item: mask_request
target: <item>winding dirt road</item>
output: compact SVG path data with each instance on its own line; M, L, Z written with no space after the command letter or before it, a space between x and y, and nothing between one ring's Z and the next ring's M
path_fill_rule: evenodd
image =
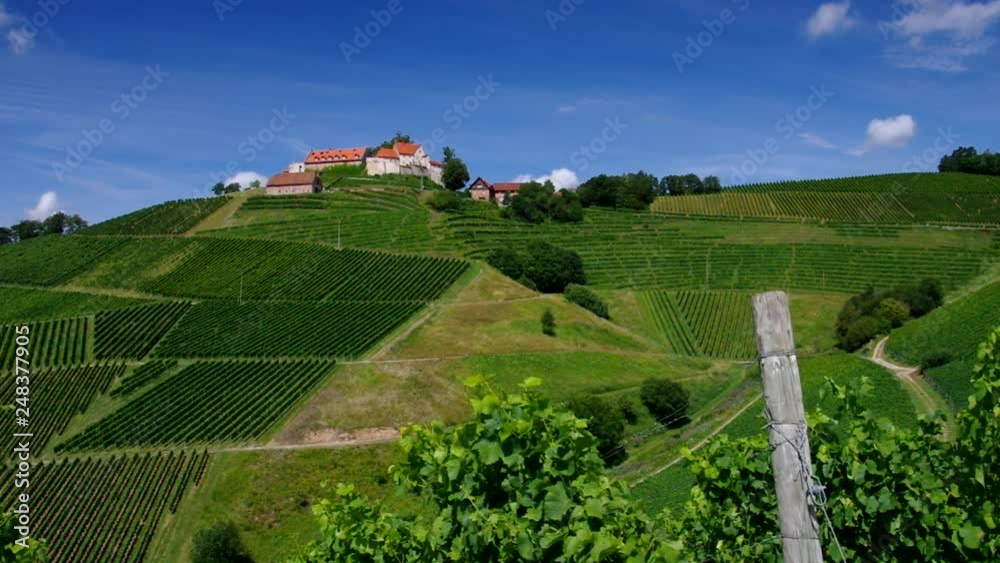
M873 350L870 360L892 372L897 378L901 380L924 414L930 414L935 411L942 411L945 401L921 376L919 367L902 366L891 362L885 358L885 350L889 337L885 337L877 343ZM951 434L951 426L947 423L944 428L945 439L949 438Z

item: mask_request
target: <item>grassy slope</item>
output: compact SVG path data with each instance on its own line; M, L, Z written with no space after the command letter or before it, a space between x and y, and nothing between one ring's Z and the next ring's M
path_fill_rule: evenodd
M860 381L862 377L868 377L874 388L872 394L862 400L862 404L903 427L913 427L916 419L916 405L898 380L886 370L860 357L844 354L835 354L801 359L800 364L804 401L807 409L823 408L830 413L836 406L831 399L820 401L820 392L827 377L842 384ZM677 507L686 500L690 485L694 482L687 473L683 462L635 487L633 491L649 511L658 511L668 506ZM755 407L749 409L725 428L724 433L734 437L743 437L758 433L763 434L764 421L761 415L761 409Z

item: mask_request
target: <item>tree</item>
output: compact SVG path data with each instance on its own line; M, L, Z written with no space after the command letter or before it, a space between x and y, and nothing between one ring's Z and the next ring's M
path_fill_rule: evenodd
M436 191L427 201L427 205L433 209L444 212L456 212L462 209L462 200L460 196L454 192Z
M585 286L574 284L569 284L564 292L564 296L568 301L588 310L598 316L605 319L610 319L609 314L608 307L594 291Z
M690 394L678 383L668 379L648 378L641 384L640 393L640 400L654 418L667 427L672 428L684 425L688 420L688 411L690 407Z
M435 508L435 519L397 516L358 494L352 485L337 485L337 499L320 501L314 508L322 539L311 544L300 560L310 563L396 561L603 561L621 563L628 561L664 562L678 559L682 545L661 536L662 522L652 520L630 499L625 486L608 478L596 448L597 442L586 422L555 406L537 392L540 379L526 379L518 393L508 395L490 388L480 377L465 382L474 390L471 421L452 428L440 423L403 428L400 443L404 458L389 470L395 483Z
M252 559L244 546L238 530L233 522L220 522L196 533L193 539L191 559L193 563L252 563Z
M256 179L249 183L249 189L258 189L262 188L262 184L260 180Z
M720 179L716 176L708 176L703 179L703 189L706 194L718 193L722 192L722 187Z
M597 450L608 466L615 465L623 461L627 456L626 450L621 446L625 435L626 423L625 416L617 405L602 397L595 395L582 395L574 398L568 402L567 407L576 417L587 421L587 428L597 440Z
M556 323L554 314L550 308L546 308L541 318L542 331L545 336L556 337Z
M562 249L544 241L532 241L527 244L524 251L528 258L524 263L524 275L533 281L539 291L546 293L560 293L571 283L582 284L586 283L582 260L578 254L569 250Z
M58 212L51 215L43 221L43 228L44 234L63 234L66 227L66 224L68 217L64 212Z
M566 223L575 222L581 222L584 217L583 208L579 194L576 191L563 189L553 195L550 205L550 216L553 221Z
M550 205L555 192L551 182L547 182L545 185L534 182L529 182L521 186L516 197L512 201L510 207L512 217L529 223L542 223L549 217Z
M442 174L442 180L446 188L452 191L458 191L464 188L471 178L467 167L463 160L457 157L454 149L450 147L444 147L444 166Z
M23 220L11 226L10 229L18 241L23 241L40 236L44 233L44 225L40 221L32 220Z
M874 316L862 316L857 320L850 324L848 329L841 341L841 347L848 351L852 351L857 350L880 334L887 331L889 322Z
M901 327L903 323L910 318L910 311L908 306L900 300L891 298L885 298L878 304L877 315L889 322L892 328Z
M0 227L0 245L16 242L14 232L9 229L4 227Z
M88 226L88 222L82 218L79 214L74 214L67 217L64 226L64 234L72 234L80 231Z
M524 257L513 249L504 247L492 250L486 257L486 262L511 279L518 280L525 276L525 272Z
M591 178L578 187L578 191L583 207L591 207L595 206L604 207L615 207L618 194L618 181L613 177L604 174Z
M674 196L687 194L686 187L682 176L675 175L670 175L661 179L658 185L658 193L661 195L669 195Z
M693 194L704 194L704 185L701 179L696 174L688 174L681 177L681 181L683 184L684 193Z
M240 192L242 188L241 183L235 182L225 186L224 191L227 194Z
M212 191L215 195L222 195L226 193L226 185L222 182L218 182L213 186Z

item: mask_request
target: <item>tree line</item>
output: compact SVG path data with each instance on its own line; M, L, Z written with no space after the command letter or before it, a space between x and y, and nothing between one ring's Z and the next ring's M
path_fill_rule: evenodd
M70 215L62 212L58 212L41 221L29 219L23 220L9 227L0 227L0 244L10 244L49 234L72 234L88 226L88 222L77 214Z
M958 147L951 155L945 156L941 159L938 168L939 172L958 172L981 175L1000 176L1000 154L994 153L987 149L984 153L978 153L976 147Z

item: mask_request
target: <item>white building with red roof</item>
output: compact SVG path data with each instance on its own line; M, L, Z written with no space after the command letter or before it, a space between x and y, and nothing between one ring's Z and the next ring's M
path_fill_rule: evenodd
M356 166L364 163L364 156L366 151L365 147L355 148L316 150L310 152L305 160L304 167L305 170L322 170L329 167L334 166L352 165Z
M398 174L428 177L437 184L442 184L443 164L432 160L420 144L396 142L392 148L381 147L374 155L367 158L366 163L367 175L372 176Z

